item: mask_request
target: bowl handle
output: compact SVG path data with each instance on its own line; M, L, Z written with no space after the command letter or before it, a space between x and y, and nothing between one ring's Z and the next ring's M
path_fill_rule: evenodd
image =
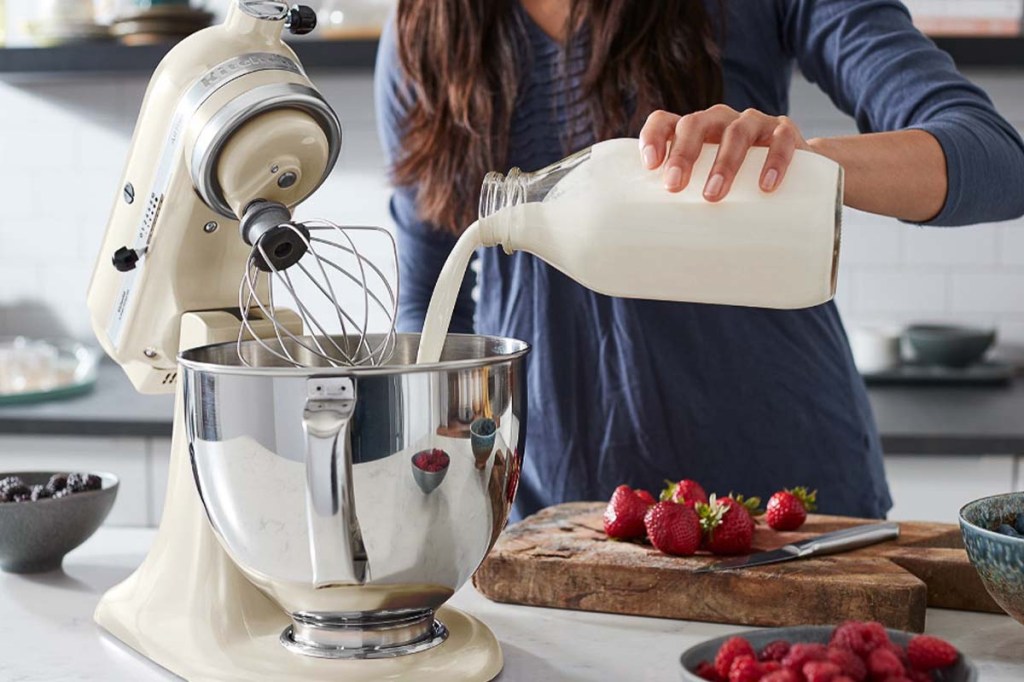
M303 415L303 427L306 439L307 516L314 581L318 588L336 584L364 584L369 578L368 560L355 508L350 442L350 421L356 405L356 389L354 380L348 377L311 377L307 383L307 400Z

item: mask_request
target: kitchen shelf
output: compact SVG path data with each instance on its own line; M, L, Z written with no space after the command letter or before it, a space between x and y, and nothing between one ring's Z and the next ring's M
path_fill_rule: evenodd
M86 75L150 73L172 45L126 46L115 43L95 42L44 48L0 48L0 79L6 79L63 74ZM370 36L356 39L334 40L302 40L291 43L306 69L313 71L368 71L373 69L378 41ZM1013 38L936 38L937 44L952 55L961 67L1024 68L1024 36Z
M127 46L111 42L87 42L53 47L37 48L29 47L0 49L0 79L18 78L64 74L84 75L89 74L150 74L173 45L172 43L142 46ZM373 69L377 48L377 39L348 39L344 40L305 40L290 43L307 70L356 71L368 71Z

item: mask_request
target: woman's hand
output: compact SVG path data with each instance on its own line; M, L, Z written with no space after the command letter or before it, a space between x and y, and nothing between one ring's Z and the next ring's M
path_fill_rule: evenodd
M720 147L703 191L704 198L715 203L727 196L737 173L750 148L754 146L768 147L769 151L758 182L763 191L772 192L781 184L796 149L812 150L797 127L787 116L771 116L751 108L741 113L721 103L708 109L682 116L659 110L649 115L640 134L640 145L643 162L648 169L655 169L664 162L663 175L666 188L672 192L679 192L689 184L693 167L705 143L718 143Z

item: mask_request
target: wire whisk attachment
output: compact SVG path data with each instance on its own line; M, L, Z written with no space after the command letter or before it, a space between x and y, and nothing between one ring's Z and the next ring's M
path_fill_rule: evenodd
M397 248L391 232L375 226L341 226L326 220L295 222L289 220L266 227L266 219L275 215L273 211L264 214L262 231L258 222L242 220L242 235L252 246L238 293L242 321L237 343L240 362L251 366L243 352L243 341L251 339L281 361L295 367L379 366L388 363L394 351L398 301ZM303 331L286 325L285 310L292 310L302 322ZM256 322L269 322L273 332L258 331ZM393 273L394 287L387 271Z

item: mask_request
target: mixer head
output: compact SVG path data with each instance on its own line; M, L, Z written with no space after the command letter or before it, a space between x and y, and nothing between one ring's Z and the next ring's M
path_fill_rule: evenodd
M364 237L376 235L387 250L387 269L397 273L397 250L393 236L384 228L364 226L341 226L328 221L293 222L287 208L274 202L258 201L247 207L239 226L243 240L252 247L239 288L238 301L242 322L238 337L239 359L248 364L241 350L243 341L253 339L280 361L295 367L379 366L387 363L394 351L398 298L397 286L391 286L389 273L380 267L380 259L368 257L369 246ZM302 320L307 336L296 336L281 317L281 310L294 310ZM274 336L256 333L254 322L270 321ZM384 326L385 334L369 336L370 327Z

